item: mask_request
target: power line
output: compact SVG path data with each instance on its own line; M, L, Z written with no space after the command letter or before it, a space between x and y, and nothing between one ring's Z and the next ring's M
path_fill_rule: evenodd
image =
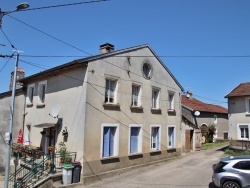
M87 81L87 82L64 74L60 74L60 75L77 81L89 84L92 88L93 88L99 93L103 96L105 96L105 94L97 89L96 87L102 88L103 89L107 89L105 88L107 87L103 86L97 84L91 83ZM28 64L32 66L46 70L48 69L39 66L39 63L38 65L36 64L21 60L18 60L24 63ZM131 97L132 97L132 93L131 92L127 92L119 90L119 91L116 92L123 95L127 95ZM140 96L142 100L152 101L152 97L144 96L142 95ZM160 102L169 102L168 99L159 99ZM226 103L228 102L224 102L217 100L210 99L210 100L217 101L219 101L221 103ZM94 73L96 74L102 78L105 78L103 77L96 72ZM121 79L120 80L126 81L130 81L132 80L127 80ZM175 104L180 104L180 102L175 102ZM207 99L209 99L204 97L202 98ZM196 96L195 94L194 96ZM212 105L214 105L213 103Z
M177 56L165 55L157 55L158 57L167 58L250 58L250 55L241 55L233 56L229 55L217 56L209 55L211 56L201 56L197 55L189 56L181 55ZM23 57L41 58L59 58L76 57L89 57L87 56L63 55L19 55ZM131 55L128 57L156 57L154 56L143 56ZM127 57L129 56L124 56L121 55L117 56L112 56L111 58Z
M5 67L13 56L15 54L13 53L6 62L3 66L0 71L1 72Z
M1 27L1 30L3 34L10 44L12 48L15 48L13 49L17 50L11 42L10 40L2 29Z
M64 41L53 36L38 29L20 20L9 15L6 15L25 25L43 34L60 42L64 44L80 51L86 54L90 55L92 55L85 51L80 49L80 48L74 46L66 42L64 42Z
M54 39L71 47L87 54L91 56L93 55L89 53L74 46L55 37L40 30L26 23L11 16L10 17L12 18L35 30L40 32ZM103 61L111 65L123 70L127 72L128 70L124 68L117 65L111 63L103 59L100 60ZM151 80L151 81L161 85L172 89L175 90L179 91L179 90L173 87L171 87L167 85L163 84L153 80ZM142 76L138 74L131 71L128 71L131 73L137 76L142 77ZM156 57L154 56L133 56L136 57ZM117 56L120 57L128 57L126 56ZM36 66L36 67L41 68L40 66ZM168 56L169 57L174 57L174 56ZM195 56L189 56L190 57L195 57ZM164 57L168 57L166 56L164 56ZM185 56L185 57L189 57L187 56ZM161 56L156 56L159 57ZM161 57L163 57L162 55ZM177 57L176 55L175 58L176 57ZM196 58L197 57L198 57L197 55ZM199 57L201 57L200 55ZM209 57L208 55L207 57ZM218 55L217 57L219 57ZM222 57L221 55L220 57Z
M92 1L81 2L73 3L65 4L57 5L49 6L34 8L24 9L19 11L27 11L38 10L43 9L56 8L68 6L79 5L84 4L99 3L109 1L111 0L94 0Z

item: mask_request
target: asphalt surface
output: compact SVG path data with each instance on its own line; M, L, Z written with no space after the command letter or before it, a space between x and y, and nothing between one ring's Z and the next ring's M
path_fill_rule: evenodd
M155 188L214 188L212 181L212 165L218 162L219 159L223 156L223 152L218 150L219 148L207 151L197 151L185 154L180 158L168 162L164 162L134 170L130 172L94 183L84 187L89 188L99 187L108 188L148 188L146 187Z

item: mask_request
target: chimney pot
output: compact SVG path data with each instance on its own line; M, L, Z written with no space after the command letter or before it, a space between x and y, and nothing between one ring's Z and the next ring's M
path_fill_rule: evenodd
M100 45L100 54L102 54L109 53L114 51L114 45L113 45L109 43L105 43L105 44Z

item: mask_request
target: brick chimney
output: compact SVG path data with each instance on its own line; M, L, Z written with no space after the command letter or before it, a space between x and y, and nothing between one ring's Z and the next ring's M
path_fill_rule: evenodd
M105 44L100 45L100 54L104 54L107 53L115 51L114 50L114 45L113 45L109 43L105 43Z
M24 78L25 74L24 70L21 68L17 68L17 76L16 89L18 89L22 87L22 85L17 81L20 79ZM11 72L11 76L10 81L9 90L11 91L13 86L14 72L15 71Z

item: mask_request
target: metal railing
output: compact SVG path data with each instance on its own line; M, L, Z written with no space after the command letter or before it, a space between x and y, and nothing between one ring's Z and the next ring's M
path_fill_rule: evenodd
M20 159L23 162L17 170L15 167L15 172L12 174L10 174L9 179L9 186L7 187L20 188L25 187L30 188L50 174L53 174L62 172L62 165L65 164L70 164L71 162L76 160L76 152L67 152L62 155L62 154L58 153L48 154L44 154L44 152L38 151L34 152L34 155L31 155L32 152L28 154L27 153L23 153L23 155L18 151L13 153L16 161ZM15 166L16 167L17 163Z

